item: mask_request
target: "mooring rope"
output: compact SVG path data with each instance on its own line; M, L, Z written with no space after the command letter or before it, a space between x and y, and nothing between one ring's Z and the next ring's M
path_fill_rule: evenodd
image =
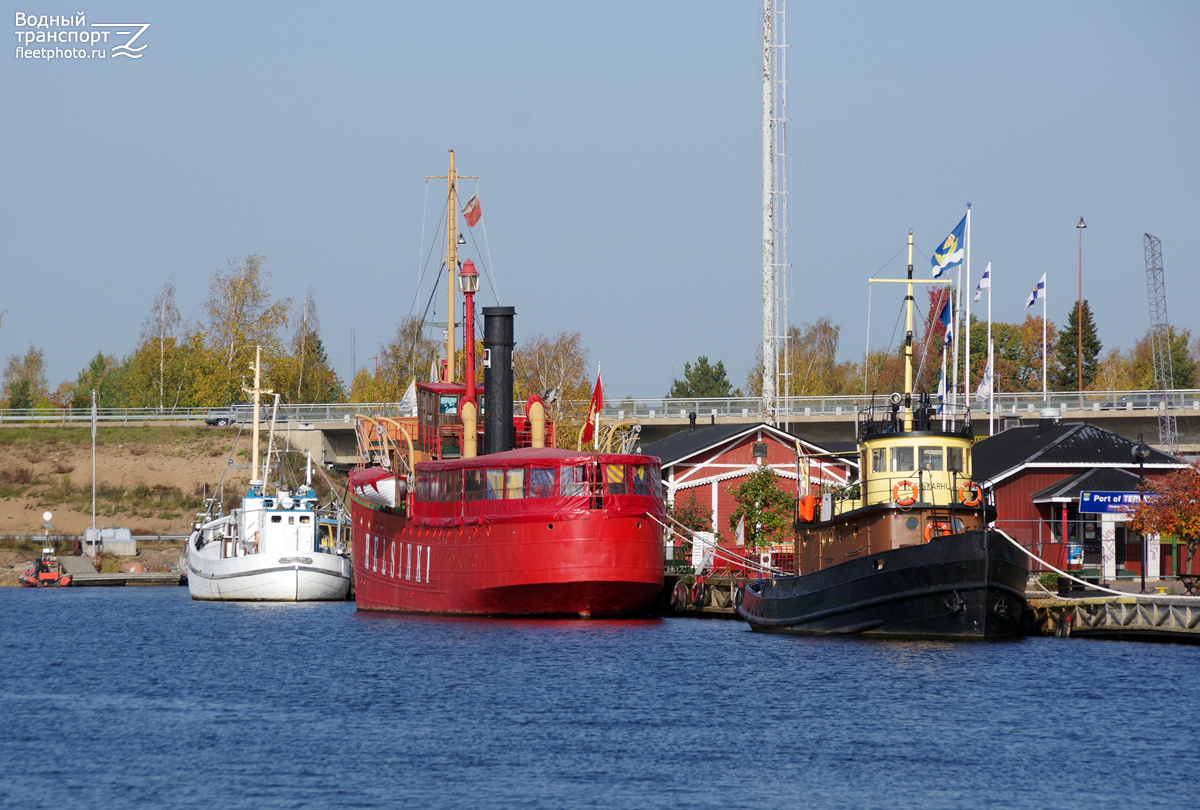
M1072 575L1050 564L1031 552L1001 529L992 529L998 534L1003 537L1032 559L1063 577L1092 589L1118 596L1132 596L1136 598L1139 594L1133 594L1111 589L1088 582ZM1200 601L1200 597L1190 596L1172 596L1172 598L1193 599ZM1047 593L1051 593L1047 588Z
M719 557L726 562L738 564L762 573L787 575L791 572L783 571L730 553L715 542L711 543L703 538L696 537L694 532L675 518L668 516L668 520L672 521L688 532L692 532L691 538L653 516L649 517L671 535L677 537L689 545L697 543L704 547L711 547L714 551L714 557Z

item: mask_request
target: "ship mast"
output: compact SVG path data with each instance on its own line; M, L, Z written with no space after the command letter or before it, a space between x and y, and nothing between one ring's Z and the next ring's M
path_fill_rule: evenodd
M913 230L909 228L907 248L908 252L906 297L905 377L904 404L905 411L904 426L906 431L912 429L912 409L913 373L912 369L914 328L913 315L914 307L913 284Z
M253 417L251 475L252 479L258 473L259 451L261 395L275 392L261 388L261 347L256 347L256 358L252 366L255 373L253 389L242 389L253 398ZM250 484L253 488L256 484L262 486L266 478L262 480L251 480Z
M443 370L442 382L453 382L455 378L455 279L459 268L457 254L458 238L456 218L457 206L457 180L461 177L456 173L454 149L449 151L449 163L448 174L444 176L426 176L426 179L447 179L447 248L446 261L448 290L447 295L447 311L446 364ZM460 176L467 179L477 179L477 176ZM464 345L469 338L464 334Z

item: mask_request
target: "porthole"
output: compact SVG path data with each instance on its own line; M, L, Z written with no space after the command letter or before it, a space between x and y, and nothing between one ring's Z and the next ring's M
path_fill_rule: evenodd
M911 516L906 519L905 525L907 529L911 530L915 530L919 527L919 522L917 518Z
M873 562L873 568L877 571L881 571L884 567L884 559L875 559Z

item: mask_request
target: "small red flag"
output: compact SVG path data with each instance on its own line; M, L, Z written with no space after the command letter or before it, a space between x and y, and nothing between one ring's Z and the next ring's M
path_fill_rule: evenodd
M471 197L468 201L462 212L468 226L473 227L477 224L481 216L481 210L477 194Z
M585 444L593 439L598 416L604 405L603 393L600 372L598 368L597 379L589 408L589 412L582 436L582 442Z

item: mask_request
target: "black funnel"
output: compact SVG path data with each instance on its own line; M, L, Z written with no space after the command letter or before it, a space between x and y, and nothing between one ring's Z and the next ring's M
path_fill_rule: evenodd
M485 406L483 454L492 454L513 449L514 441L513 414L513 391L514 307L483 307L485 360L484 379L484 396Z

